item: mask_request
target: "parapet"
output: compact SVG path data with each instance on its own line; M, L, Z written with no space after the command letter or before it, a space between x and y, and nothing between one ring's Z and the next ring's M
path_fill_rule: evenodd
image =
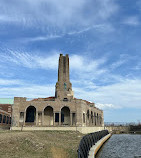
M26 101L26 97L14 97L14 103L17 102L25 102Z

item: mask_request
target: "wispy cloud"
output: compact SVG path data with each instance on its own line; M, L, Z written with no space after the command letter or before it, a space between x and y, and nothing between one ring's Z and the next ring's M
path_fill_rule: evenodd
M73 76L72 76L75 80L75 76L83 83L87 80L91 81L95 80L99 81L108 82L111 80L116 82L119 81L123 80L123 78L121 75L117 74L116 75L112 74L114 70L127 63L129 59L126 55L126 58L123 56L116 61L105 67L105 66L109 61L109 59L105 56L102 57L97 59L93 59L88 56L84 55L86 56L72 54L71 56L70 54L70 72L73 72ZM36 69L53 70L57 70L58 64L58 59L60 52L55 51L51 51L46 54L51 54L50 56L48 55L42 55L38 53L32 53L16 51L11 50L7 49L6 54L5 52L0 54L0 66L6 66L5 62L6 63L8 63L8 66L12 64L17 65L21 67L23 67L31 69Z
M79 31L80 28L87 28L88 26L92 26L101 23L105 22L108 18L114 15L118 10L118 4L111 0L98 0L94 1L92 0L88 1L84 0L79 0L75 1L75 0L68 1L60 0L58 4L58 0L41 0L39 1L35 0L34 3L30 0L22 0L24 1L20 2L17 0L13 0L12 3L8 3L4 0L1 0L1 4L0 5L1 9L0 14L0 22L13 22L16 24L21 24L24 26L29 26L39 28L49 32L50 29L55 31L59 29L64 31L61 32L75 31L73 30ZM41 26L43 27L39 27L39 25Z
M128 60L121 62L123 58L121 58L116 62L105 68L105 64L109 61L107 57L102 58L93 60L88 56L75 55L71 54L70 57L70 69L71 81L73 85L73 89L75 93L75 97L85 99L94 102L96 102L98 106L104 109L111 108L131 107L133 106L140 108L141 80L139 79L131 79L127 77L120 75L116 74L112 74L110 67L112 65L114 67L114 71L118 67L125 64ZM24 52L25 53L17 52L9 50L9 53L0 53L0 59L1 59L0 63L6 63L8 62L20 66L25 67L28 69L42 69L57 70L58 64L58 60L59 52L54 52L54 54L49 56L42 55ZM40 85L36 86L29 81L29 83L17 79L15 80L5 79L0 79L0 85L7 86L11 87L1 87L0 92L1 97L10 96L8 97L17 96L26 96L30 98L35 97L43 97L47 96L54 95L54 91L55 85ZM105 84L99 85L100 80ZM113 81L109 85L109 81ZM18 87L13 86L18 84ZM49 90L47 93L47 88Z
M107 23L102 23L104 24L97 24L89 26L83 27L85 28L80 28L77 30L73 30L73 31L71 30L67 32L63 33L59 32L56 32L48 33L48 35L39 36L24 38L22 38L23 43L24 42L32 42L45 41L52 40L56 39L63 38L67 35L72 36L81 34L91 31L98 31L104 33L110 33L116 30L114 28L111 24Z
M14 96L21 97L34 98L43 97L54 96L55 92L55 86L53 85L46 85L40 86L29 84L29 85L14 87L6 87L0 88L0 94L1 98L9 98L7 97L11 98L16 97Z
M121 54L119 57L119 59L118 59L114 62L112 63L110 67L112 70L116 69L120 67L126 63L130 60L131 60L131 57L129 55L125 54ZM132 58L133 58L133 57L132 56Z
M2 63L6 63L6 62L10 63L10 62L17 65L22 66L29 68L35 69L33 68L49 69L56 69L58 64L59 51L58 53L54 51L50 52L51 56L40 56L35 54L24 52L19 52L7 49L8 53L2 53L0 54L1 62Z
M102 104L101 108L102 107L103 109L108 108L110 108L107 106L111 106L111 108L124 108L122 107L132 108L134 105L134 108L141 108L140 104L141 100L140 96L141 92L141 80L132 80L128 79L111 85L101 86L100 86L94 89L90 87L89 86L89 90L87 90L83 87L84 88L74 88L75 93L76 97L83 98L97 103L98 104Z
M140 104L141 100L140 96L141 92L141 80L126 80L119 83L114 84L105 86L95 86L95 88L90 85L88 81L88 85L84 84L90 89L86 89L84 85L84 87L74 86L73 82L72 80L73 88L73 89L75 93L75 97L85 99L96 103L96 106L103 109L104 110L108 109L127 108L133 108L131 107L137 108L141 108ZM41 97L54 96L55 90L55 85L46 84L41 86L42 85L36 85L29 83L23 84L21 81L21 85L17 87L4 87L0 88L0 95L2 98L6 97L10 97L19 96L31 98ZM10 85L10 80L9 83Z
M0 54L1 62L2 63L10 62L15 64L29 68L33 68L50 69L57 69L58 63L58 59L60 52L54 51L49 52L47 53L52 55L48 56L44 55L40 55L37 53L35 54L26 52L14 51L9 49L8 48L7 53L2 53ZM75 71L84 72L92 72L97 70L95 69L98 69L100 74L101 73L106 70L104 70L104 69L100 71L99 67L107 61L108 60L104 57L100 59L94 60L92 60L85 56L77 55L71 55L70 58L70 66L71 70Z
M5 86L9 85L7 86L11 85L9 86L13 85L11 86L15 85L19 85L24 84L24 82L20 80L16 80L12 79L13 80L9 79L1 79L0 77L0 86Z
M78 72L79 70L79 73L83 73L84 76L84 72L91 73L95 72L95 76L97 72L98 75L99 74L103 73L107 70L105 68L101 69L103 68L99 68L107 62L107 58L106 57L100 58L102 59L97 59L93 60L86 56L75 55L71 55L73 56L70 56L70 69L73 69L71 70Z
M123 23L127 25L134 26L138 26L140 23L139 18L136 16L130 16L132 17L127 17L126 20L125 18Z
M53 35L43 36L39 36L35 37L25 38L23 39L25 43L26 42L32 42L41 41L45 41L55 39L61 38L65 35L59 34L61 35Z
M96 103L96 105L94 105L100 109L104 109L102 110L107 109L105 110L110 109L120 108L112 104L108 104Z

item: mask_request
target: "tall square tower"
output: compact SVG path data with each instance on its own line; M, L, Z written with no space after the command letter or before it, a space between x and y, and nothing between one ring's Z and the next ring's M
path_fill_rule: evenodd
M73 93L72 89L72 85L69 78L69 57L67 53L64 57L61 53L59 59L58 74L58 83L57 81L56 86L55 97L61 100L68 101L66 100L70 100L72 99L74 94Z

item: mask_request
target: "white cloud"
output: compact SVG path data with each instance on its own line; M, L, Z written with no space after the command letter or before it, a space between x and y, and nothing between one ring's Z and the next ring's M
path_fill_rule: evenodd
M91 59L87 56L75 55L70 55L70 66L71 72L70 74L72 79L71 80L75 94L75 98L80 98L94 102L100 107L104 109L110 108L114 108L131 107L141 108L140 104L141 100L140 96L141 92L141 79L128 79L127 77L121 76L117 74L111 74L109 67L103 68L107 61L107 58L103 58L95 60ZM0 96L3 97L22 96L26 96L30 98L39 97L43 97L47 96L54 95L55 89L55 85L42 85L36 86L30 83L24 83L24 81L16 80L8 80L0 79L0 84L5 86L12 85L9 87L5 87L3 86L0 90ZM57 70L58 64L58 52L56 52L52 55L48 56L43 56L35 54L29 53L21 53L10 51L10 53L6 54L1 53L0 56L1 62L7 63L6 61L10 62L14 64L34 69L39 68L44 69ZM104 85L98 85L97 81L103 80ZM109 84L108 81L116 81ZM119 65L124 63L120 63L115 66ZM94 79L97 79L96 84ZM18 84L18 87L13 86Z
M129 108L141 108L140 101L141 103L141 96L140 98L141 90L141 80L134 79L125 79L125 80L111 85L101 86L97 86L94 90L90 85L89 90L85 89L85 87L79 88L81 87L78 87L74 88L75 93L76 97L83 98L87 100L90 100L97 103L101 103L103 108L104 109L111 105L111 108L121 108L125 107Z
M75 93L75 97L90 101L95 102L97 107L104 110L110 109L125 108L141 108L140 101L141 103L141 96L140 98L141 90L141 80L126 80L119 83L114 84L105 86L98 86L92 87L92 83L84 84L83 87L78 85L79 86L74 86L72 81L72 83L73 89ZM28 83L30 84L25 83L27 84L21 84L20 86L16 87L4 87L0 88L0 94L1 98L9 97L10 98L16 96L26 97L31 98L54 96L55 92L55 85L35 85Z
M24 42L29 42L32 41L30 42L41 41L45 41L53 39L61 38L65 35L51 35L51 34L47 36L40 36L28 38L24 38Z
M12 79L14 80L8 79L1 79L0 77L0 85L4 86L11 85L20 85L24 83L24 82L20 80L16 80Z
M2 63L11 63L21 66L34 69L34 68L47 69L57 69L58 63L59 52L54 51L50 52L51 56L42 56L35 54L24 52L20 52L9 50L7 51L10 53L4 53L6 54L2 53L0 54L1 62Z
M132 57L126 54L121 54L119 58L120 59L118 59L114 62L111 64L110 68L113 70L120 67L125 64L134 57L132 55Z
M49 34L50 32L53 33L58 36L58 29L62 33L76 31L82 30L88 27L95 25L100 24L104 22L110 17L114 15L118 10L118 5L112 0L94 0L96 1L91 0L87 1L88 0L60 0L58 3L58 0L25 0L21 1L17 0L14 0L8 3L4 0L1 0L0 7L1 8L0 13L0 22L13 22L17 24L23 24L21 25L25 27L28 26L39 28L43 30Z
M132 17L127 17L126 20L125 18L123 23L129 25L134 26L138 26L140 23L139 18L136 16L130 16Z
M28 85L25 84L25 86L15 87L6 87L0 88L0 94L1 98L5 98L20 97L35 98L42 97L54 96L55 92L55 85L45 85L41 86L33 85L32 84Z
M107 58L103 57L104 58L94 60L89 58L90 57L77 55L73 55L71 56L70 57L70 68L73 72L76 71L76 73L81 74L82 72L85 77L85 73L94 73L95 71L95 76L97 73L97 75L105 72L107 70L103 68L104 69L100 68L100 67L107 62Z
M25 52L20 52L11 50L7 50L10 52L6 53L1 53L0 55L0 59L1 59L0 63L7 63L5 62L11 63L29 68L33 68L48 69L56 69L57 71L58 64L59 52L55 51L48 52L48 54L52 54L49 56L41 55ZM83 73L86 72L91 73L95 72L95 74L100 74L105 72L107 70L98 68L108 60L104 57L100 59L94 60L93 60L86 56L76 55L71 55L70 58L70 69L73 71L79 71L79 73Z
M100 109L104 109L102 110L107 109L113 109L118 107L112 104L107 104L97 103L94 105Z
M18 22L19 20L15 17L13 17L9 15L0 15L0 22Z
M30 37L26 38L22 38L22 41L25 42L31 42L42 41L46 41L55 39L62 38L66 35L70 35L71 36L79 34L82 34L88 31L93 30L98 31L103 33L107 33L115 31L114 30L113 26L107 23L103 23L105 24L98 24L90 26L87 26L81 29L67 32L63 33L56 33L58 32L51 33L47 35L41 36Z

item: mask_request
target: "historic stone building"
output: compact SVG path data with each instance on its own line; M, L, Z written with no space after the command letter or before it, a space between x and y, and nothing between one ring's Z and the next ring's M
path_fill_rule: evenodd
M59 62L58 75L58 80L56 84L55 97L41 98L34 99L29 101L25 98L21 97L15 97L14 99L14 103L12 111L12 127L11 129L15 130L20 128L29 127L33 127L31 128L37 127L34 129L48 129L51 127L50 129L60 129L59 127L69 127L68 131L69 130L71 130L71 127L103 127L103 111L95 107L95 104L87 101L86 100L78 99L74 98L74 94L72 90L72 85L69 78L69 57L68 55L64 56L60 54ZM44 127L48 127L49 128L42 128ZM54 128L57 127L59 128Z

